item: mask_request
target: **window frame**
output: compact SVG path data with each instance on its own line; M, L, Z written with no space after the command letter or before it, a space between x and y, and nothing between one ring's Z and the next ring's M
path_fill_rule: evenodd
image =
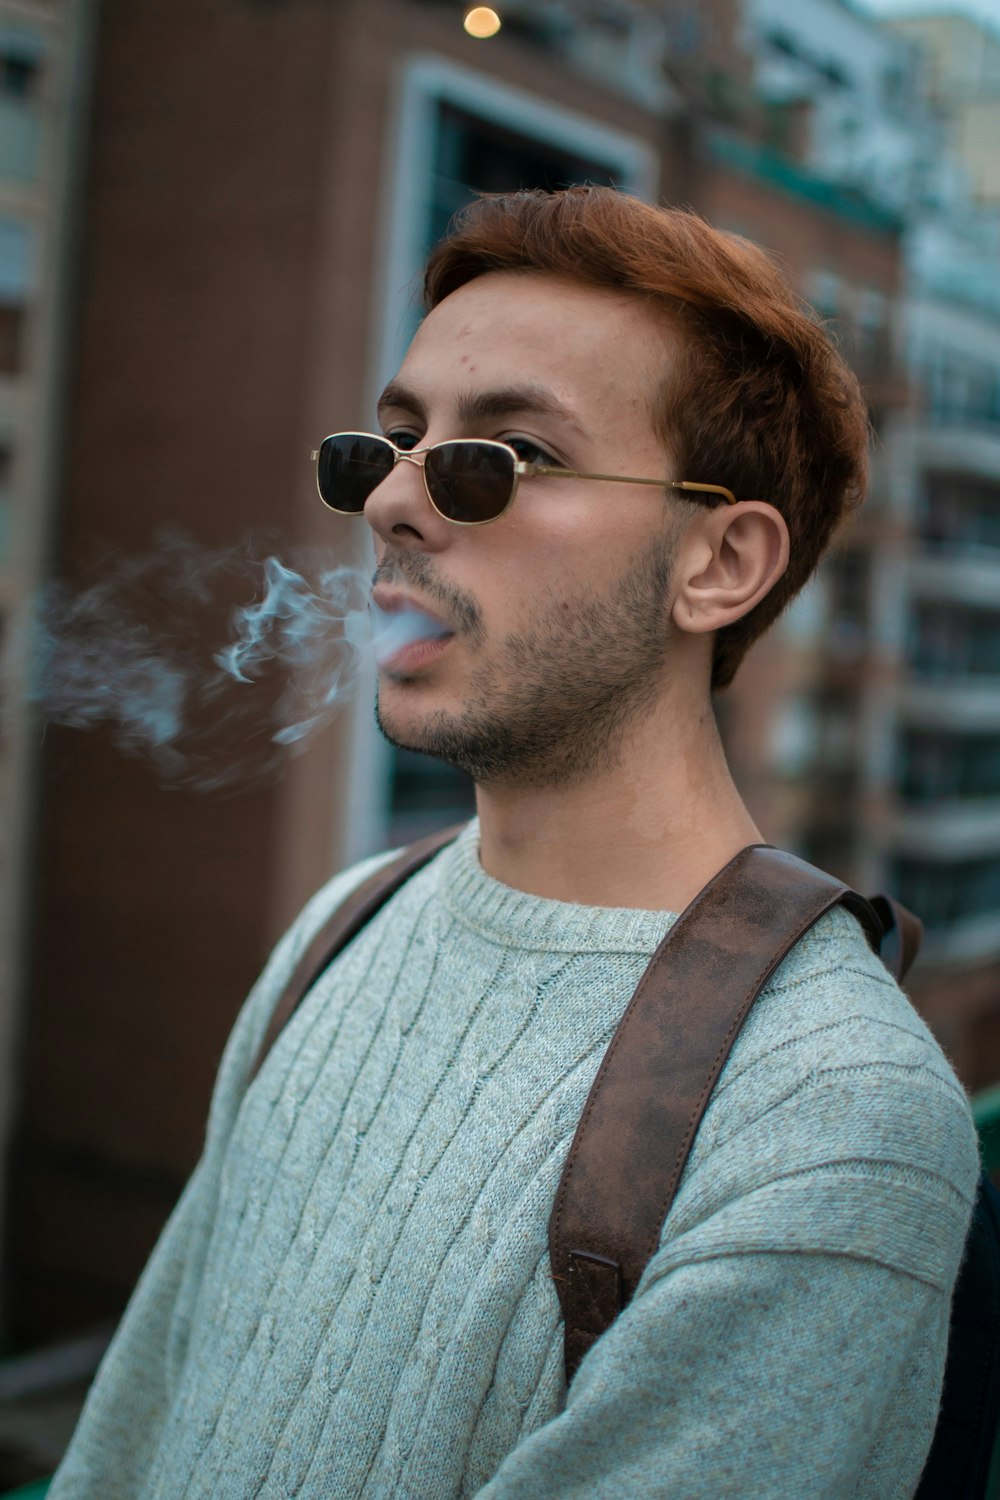
M412 328L412 313L419 296L419 275L426 253L437 112L443 103L548 147L604 162L620 188L648 200L655 196L659 180L659 157L651 145L640 137L435 54L410 55L398 72L394 110L386 140L386 160L393 165L384 173L378 237L381 249L372 322L374 355L366 384L372 409L378 394L398 367ZM344 809L342 857L349 862L384 848L391 817L392 751L376 730L369 706L374 684L362 681L352 712L347 796Z

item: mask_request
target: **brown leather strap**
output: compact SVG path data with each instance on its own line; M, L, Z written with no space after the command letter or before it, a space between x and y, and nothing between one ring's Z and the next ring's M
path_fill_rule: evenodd
M685 909L653 956L618 1027L593 1084L562 1175L549 1226L550 1264L564 1314L566 1374L570 1381L582 1357L628 1301L654 1251L707 1102L753 1002L776 967L803 934L830 908L842 902L862 921L870 944L878 951L885 924L872 906L842 883L789 854L765 845L743 849Z
M277 1001L248 1079L248 1084L256 1077L276 1040L308 991L333 960L401 886L458 835L464 824L437 832L405 848L395 859L380 867L354 890L339 907L335 909L307 945Z
M913 963L921 944L924 928L921 920L891 896L881 893L870 898L868 903L880 919L883 931L882 941L875 946L885 964L898 980L902 980Z

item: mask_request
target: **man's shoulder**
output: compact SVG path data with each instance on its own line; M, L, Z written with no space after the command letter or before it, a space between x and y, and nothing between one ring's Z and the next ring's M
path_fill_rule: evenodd
M826 915L781 964L753 1008L709 1103L663 1234L655 1275L695 1258L796 1251L875 1263L948 1293L958 1269L978 1173L978 1154L968 1101L944 1054L901 989L870 950L854 918L840 908Z
M303 949L324 924L345 901L380 869L389 865L404 851L400 848L394 848L358 861L329 878L306 903L286 937L294 936L294 947Z
M330 878L305 905L286 937L303 949L340 906L349 899L356 890L379 871L404 856L422 856L426 862L418 866L391 898L395 902L404 903L423 892L428 880L432 883L438 878L430 873L431 866L455 844L476 837L479 829L473 822L429 836L425 839L391 848L357 862ZM434 852L427 858L426 843L434 845Z
M230 1046L239 1040L241 1052L254 1052L262 1039L278 997L307 949L339 907L368 879L381 868L388 865L402 851L393 849L359 861L333 876L309 899L275 946L248 997L235 1027Z
M960 1252L978 1168L976 1141L967 1098L942 1050L902 990L869 947L856 921L842 908L826 914L778 968L755 1005L716 1088L697 1137L671 1226L674 1233L706 1215L723 1214L737 1195L769 1203L799 1249L829 1248L874 1259L945 1286ZM912 1236L899 1227L913 1221Z
M799 1053L802 1067L896 1065L923 1068L951 1090L962 1091L941 1048L903 989L870 947L857 920L840 906L825 914L788 954L763 990L744 1029L735 1073L774 1051Z

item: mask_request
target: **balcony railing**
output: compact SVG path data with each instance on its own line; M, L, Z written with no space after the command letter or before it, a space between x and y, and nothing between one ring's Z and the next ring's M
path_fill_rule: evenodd
M7 180L21 184L34 181L38 173L41 138L41 121L37 109L31 104L18 98L8 99L0 97L0 181Z
M948 859L1000 856L1000 796L989 798L950 801L920 806L905 806L895 813L890 822L890 837L893 847L900 853Z
M898 699L901 719L910 726L931 729L946 728L972 732L1000 730L1000 678L982 677L943 676L937 679L911 680L902 685Z

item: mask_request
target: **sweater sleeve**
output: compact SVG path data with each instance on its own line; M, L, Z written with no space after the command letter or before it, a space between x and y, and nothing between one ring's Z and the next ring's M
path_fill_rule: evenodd
M917 1346L929 1336L939 1346L947 1332L947 1299L936 1289L876 1265L837 1256L774 1255L728 1257L675 1270L655 1283L593 1348L574 1382L564 1411L511 1453L478 1500L617 1500L624 1494L639 1500L717 1500L718 1495L846 1500L854 1491L874 1444L884 1410ZM925 1452L933 1426L936 1397L915 1405L909 1416ZM884 1496L910 1495L916 1474L885 1476Z
M478 1494L480 1500L611 1500L625 1494L640 1500L714 1500L721 1494L841 1500L853 1495L912 1496L933 1434L946 1352L950 1299L971 1211L978 1160L966 1103L955 1081L926 1070L875 1065L819 1070L732 1131L706 1117L708 1140L688 1173L633 1302L583 1360L561 1413L522 1441Z
M158 1446L166 1412L170 1407L183 1361L214 1218L226 1152L237 1113L245 1093L248 1075L276 1000L310 938L336 906L390 854L357 865L331 881L310 902L277 945L243 1007L226 1046L214 1088L204 1151L148 1262L96 1376L71 1444L50 1489L52 1500L110 1500L138 1496Z

